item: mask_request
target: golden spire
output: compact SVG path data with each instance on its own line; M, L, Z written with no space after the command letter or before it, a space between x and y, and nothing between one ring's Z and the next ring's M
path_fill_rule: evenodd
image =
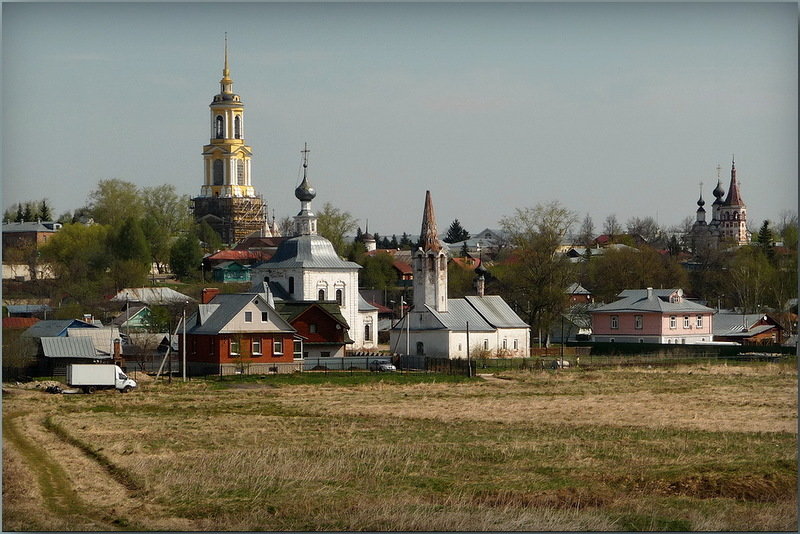
M224 60L223 77L220 81L221 91L223 93L232 93L232 80L230 77L230 72L228 64L228 54L227 35L226 31L224 41Z

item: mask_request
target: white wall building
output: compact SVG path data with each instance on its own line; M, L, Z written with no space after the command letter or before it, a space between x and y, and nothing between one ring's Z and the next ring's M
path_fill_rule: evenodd
M487 296L483 295L482 272L479 279L478 295L457 299L449 299L447 289L447 245L438 238L430 191L426 195L421 234L422 247L415 252L413 260L414 278L414 297L412 310L390 330L390 350L401 353L451 358L466 358L468 347L471 355L489 352L494 356L528 357L529 353L530 329L513 311L501 297L493 295Z
M295 189L295 195L301 203L301 209L295 218L295 236L283 242L270 260L253 268L251 272L251 280L256 284L269 283L276 299L312 301L334 301L340 306L341 312L350 327L349 334L354 341L352 349L373 349L377 347L377 309L362 298L358 290L358 270L362 267L354 262L344 261L339 257L330 241L317 234L317 218L310 207L316 193L307 180L307 149L305 149L303 166L304 172L302 183Z

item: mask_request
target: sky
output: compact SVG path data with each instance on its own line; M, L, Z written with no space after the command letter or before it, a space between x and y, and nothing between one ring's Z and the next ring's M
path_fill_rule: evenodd
M99 181L116 177L143 187L171 183L180 194L198 195L203 181L202 148L210 136L208 104L220 88L226 31L233 88L245 104L244 140L253 148L252 181L278 219L300 211L293 192L299 182L302 144L309 143L309 180L316 189L315 209L327 202L352 214L363 228L385 235L419 232L426 189L431 191L440 233L455 219L474 234L521 209L558 200L581 220L589 213L599 234L605 218L613 213L622 224L632 217L653 217L666 226L694 216L700 189L709 206L719 173L727 191L733 154L751 227L798 207L798 4L782 3L469 4L143 3L2 3L2 197L4 209L17 202L47 198L57 215L84 205Z

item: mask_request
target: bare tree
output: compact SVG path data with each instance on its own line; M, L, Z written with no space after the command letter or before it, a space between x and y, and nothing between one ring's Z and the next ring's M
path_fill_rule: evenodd
M603 229L603 233L610 236L617 235L622 233L622 227L617 219L616 214L611 214L605 218Z

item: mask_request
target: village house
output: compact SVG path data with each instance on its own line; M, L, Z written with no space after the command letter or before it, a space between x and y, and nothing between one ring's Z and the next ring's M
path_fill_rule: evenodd
M714 317L714 324L713 329L715 341L735 342L744 345L780 345L784 340L784 329L778 321L770 315L762 313L752 314L744 314L729 310L721 310Z
M713 339L712 319L714 310L686 299L682 289L658 289L649 288L640 290L624 290L619 294L620 300L590 310L592 321L592 342L677 344L687 344L710 343Z
M296 334L296 330L275 310L273 298L269 292L234 294L220 294L215 290L206 290L197 311L186 320L186 357L188 373L192 375L248 373L290 372L300 368L293 361L302 358L302 341Z

